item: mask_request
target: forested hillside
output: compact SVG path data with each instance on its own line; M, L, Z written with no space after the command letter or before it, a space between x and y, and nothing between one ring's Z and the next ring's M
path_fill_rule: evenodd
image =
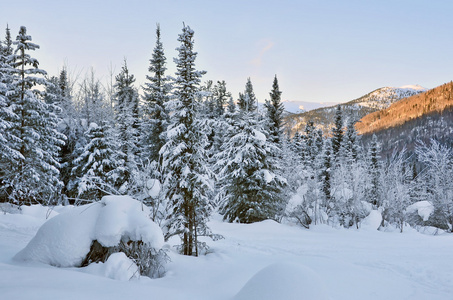
M385 87L375 90L357 99L341 104L339 104L344 112L344 115L353 120L356 121L371 113L388 107L392 104L404 98L412 96L424 92L426 89L417 85L412 85L408 86L404 86L399 88ZM303 129L307 122L312 121L318 129L321 129L324 133L328 133L333 126L335 113L335 106L312 110L299 114L291 115L285 118L287 123L286 127L288 132L293 133Z
M404 99L393 104L389 107L363 117L356 125L357 131L361 134L371 133L386 129L391 127L395 127L403 124L408 121L416 119L426 115L437 114L442 114L444 110L449 109L453 104L453 82L450 82L430 90L424 93Z

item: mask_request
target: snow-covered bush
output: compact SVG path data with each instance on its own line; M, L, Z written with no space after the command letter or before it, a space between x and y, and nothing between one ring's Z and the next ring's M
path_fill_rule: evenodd
M104 196L101 201L91 204L75 207L52 218L39 229L36 235L23 250L16 254L15 259L37 261L59 267L81 267L97 262L106 262L113 253L122 252L136 265L142 275L156 277L163 275L163 265L168 257L162 249L164 240L160 227L149 218L150 212L146 206L128 196Z

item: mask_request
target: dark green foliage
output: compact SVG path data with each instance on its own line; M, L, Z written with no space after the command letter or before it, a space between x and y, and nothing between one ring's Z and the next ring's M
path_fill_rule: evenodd
M341 110L341 106L338 105L336 111L335 115L334 126L332 129L332 136L331 140L332 142L332 157L336 160L339 155L340 149L343 139L343 119Z
M248 78L246 83L245 90L243 94L240 93L239 96L238 105L239 109L245 112L253 112L257 110L257 100L253 90L253 86L250 78Z
M282 134L283 117L284 107L281 101L281 93L282 93L279 89L278 81L276 75L274 78L272 89L270 93L270 100L268 101L266 100L265 106L267 114L269 125L268 124L269 130L269 135L271 142L279 144L281 142Z

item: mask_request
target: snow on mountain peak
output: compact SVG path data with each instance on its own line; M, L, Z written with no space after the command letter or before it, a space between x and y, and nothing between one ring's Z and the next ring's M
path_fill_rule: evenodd
M398 88L399 89L410 89L420 91L424 91L428 90L428 89L421 86L417 84L415 85L405 85Z

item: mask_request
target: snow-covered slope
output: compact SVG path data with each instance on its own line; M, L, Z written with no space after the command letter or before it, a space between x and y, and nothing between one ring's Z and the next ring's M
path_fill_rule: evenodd
M381 232L376 230L381 217L377 211L363 221L362 229L337 229L324 225L313 226L310 230L269 221L252 224L231 224L222 222L220 216L214 216L209 225L214 232L223 235L224 239L215 242L205 239L211 248L210 254L196 258L177 255L173 247L179 240L169 240L171 262L167 266L168 271L165 277L158 279L141 278L129 281L114 280L107 277L122 279L113 273L122 271L113 269L103 273L84 268L58 268L36 262L19 262L12 259L15 254L28 244L49 212L41 207L33 207L23 214L0 214L0 299L24 300L29 299L122 299L140 299L223 300L242 299L258 295L260 300L275 299L275 292L280 290L281 299L303 299L303 289L313 296L310 300L322 299L343 300L404 299L419 300L423 299L438 300L452 299L453 289L451 250L453 246L452 234L425 235L407 227L402 234L396 232ZM69 209L58 207L57 212ZM113 268L118 265L112 261Z
M408 97L427 91L428 89L422 87L418 85L408 85L397 88L393 87L384 87L376 90L362 97L347 103L359 105L358 106L371 108L376 110L380 110L388 107L395 102Z

